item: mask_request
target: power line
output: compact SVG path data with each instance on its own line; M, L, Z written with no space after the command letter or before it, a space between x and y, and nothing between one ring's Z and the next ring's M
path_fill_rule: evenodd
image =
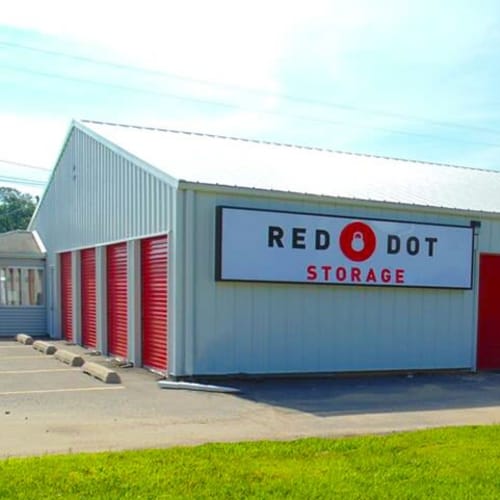
M51 169L45 167L28 164L10 160L0 159L0 163L9 164L21 167L50 172Z
M16 184L35 186L39 186L41 187L46 185L46 181L41 181L35 180L16 177L4 176L0 176L0 182L6 182Z
M376 115L408 121L417 121L426 124L431 124L436 126L476 131L496 134L500 134L499 130L433 119L414 115L367 108L298 96L267 91L263 89L242 86L204 79L198 79L191 77L144 67L118 63L112 61L99 59L63 52L4 41L0 41L1 46L24 50L81 61L97 65L106 66L122 70L138 72L187 82L245 92L270 97L274 97L300 103L317 106L340 109L347 111L361 112L367 114Z
M179 101L185 101L199 104L220 106L231 109L238 109L246 112L270 115L284 117L306 121L346 127L374 130L381 132L394 134L398 135L456 143L486 146L495 148L500 147L500 143L496 143L481 141L470 141L458 139L451 137L443 137L430 134L407 131L343 121L344 120L334 120L270 110L256 110L256 109L226 102L213 100L206 100L198 98L182 96L175 94L129 86L100 81L86 79L47 72L37 71L15 66L3 65L2 68L7 70L56 79L94 85L100 87L106 87L149 95L156 95Z

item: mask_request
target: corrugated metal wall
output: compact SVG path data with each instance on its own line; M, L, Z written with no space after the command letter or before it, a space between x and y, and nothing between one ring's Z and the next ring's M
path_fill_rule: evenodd
M261 198L186 192L184 198L185 229L179 254L186 254L186 260L179 272L178 284L182 283L186 306L177 310L180 331L184 331L185 355L178 360L178 366L184 373L209 374L244 372L248 373L321 372L372 370L470 368L474 366L476 325L474 291L456 290L410 289L252 283L216 283L214 279L215 247L215 206L222 205L299 211L359 217L370 217L468 225L471 219L404 211L365 209L325 203L283 201ZM500 234L500 224L496 222L496 234ZM500 239L494 243L500 251Z
M47 297L44 296L44 306L0 306L0 337L5 337L12 336L18 333L26 333L30 335L41 336L47 334L47 323L46 319L47 311ZM0 267L5 266L20 267L45 268L45 260L34 259L8 258L4 258L0 257ZM44 272L45 290L47 290L47 276Z
M20 307L10 306L8 307L0 307L0 337L7 336L13 336L18 333L25 333L30 335L41 336L47 334L46 319L46 307Z
M45 244L50 246L49 253L91 246L159 233L166 233L172 226L172 200L174 189L165 182L153 176L79 130L74 129L63 153L53 180L32 226L33 230L37 230Z
M110 243L168 232L173 227L176 188L151 174L78 129L73 129L61 156L53 179L31 226L31 230L37 230L47 248L47 259L49 266L57 265L55 254L59 252ZM50 325L51 333L56 336L60 335L58 286L52 286L55 306L54 323Z
M476 218L481 221L480 236L478 240L478 250L481 252L491 253L495 253L500 254L500 221L496 221L491 219L486 219Z

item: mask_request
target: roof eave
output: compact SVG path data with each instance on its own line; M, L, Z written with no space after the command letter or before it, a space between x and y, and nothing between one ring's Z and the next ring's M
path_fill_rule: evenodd
M236 194L254 197L268 196L277 199L299 201L312 200L330 201L352 206L360 206L380 209L381 207L393 210L416 210L426 213L437 213L449 215L468 217L473 217L500 218L500 213L476 210L457 208L415 204L389 201L352 198L329 195L316 194L256 188L205 183L183 180L179 180L179 190L191 190L215 193Z
M46 256L46 253L28 252L0 252L0 259L31 260L45 260Z

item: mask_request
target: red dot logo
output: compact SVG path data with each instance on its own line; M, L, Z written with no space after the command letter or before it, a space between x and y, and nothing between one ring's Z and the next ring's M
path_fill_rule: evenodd
M368 225L362 222L353 222L344 227L340 235L339 242L342 253L349 259L356 262L361 262L366 260L372 256L375 251L377 242L375 233Z

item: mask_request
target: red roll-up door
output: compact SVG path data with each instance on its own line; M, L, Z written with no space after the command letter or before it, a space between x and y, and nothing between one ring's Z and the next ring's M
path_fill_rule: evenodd
M82 336L82 346L95 348L97 339L96 304L96 266L95 249L86 249L81 251L81 314Z
M500 369L500 310L499 306L500 298L500 292L499 288L500 278L500 255L484 254L480 254L479 283L478 322L477 368L480 370L496 370Z
M167 319L167 308L168 286L167 278L168 244L167 236L163 236L142 240L141 244L142 306L142 361L144 366L161 370L167 370L167 340L168 336Z
M107 247L107 328L108 350L108 354L128 359L128 344L127 339L128 325L127 298L128 294L127 287L127 243L121 243L113 245Z
M62 337L70 342L73 338L73 319L72 308L73 304L72 295L72 257L71 252L65 252L60 255L61 301L61 321Z

